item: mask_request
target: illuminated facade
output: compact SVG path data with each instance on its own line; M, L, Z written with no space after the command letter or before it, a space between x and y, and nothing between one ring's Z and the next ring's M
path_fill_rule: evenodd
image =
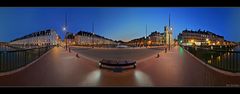
M55 45L59 44L61 41L61 40L57 33L52 29L47 29L47 30L36 32L35 32L31 34L29 34L25 36L15 39L10 42L10 44L15 45L33 46L40 46Z
M174 44L173 33L173 28L170 26L165 26L164 29L165 39L166 45L170 45L168 44L173 45Z
M142 37L140 38L134 39L128 42L128 45L133 46L157 46L165 45L169 45L169 41L171 46L172 45L174 44L172 29L171 30L167 28L169 27L167 26L164 27L164 32L162 33L156 31L151 33L150 35L145 38L146 37Z
M156 31L154 32L153 32L148 36L151 42L151 45L164 45L165 43L165 33L161 33Z
M156 31L151 33L149 36L143 37L136 39L134 39L128 42L128 45L133 46L158 46L163 45L167 46L168 45L169 47L173 45L175 43L173 37L173 28L170 23L170 14L169 17L169 25L164 27L164 32L162 33ZM147 31L147 26L146 29Z
M89 45L116 45L117 43L110 39L106 38L102 36L99 36L99 35L84 31L79 31L75 36L74 41L75 39L75 44L78 45L86 45L84 46Z
M208 31L203 30L205 31L197 30L199 31L185 30L183 31L181 31L183 32L179 34L178 37L179 42L183 45L199 45L197 46L204 45L228 45L229 43L229 42L224 40L224 37Z

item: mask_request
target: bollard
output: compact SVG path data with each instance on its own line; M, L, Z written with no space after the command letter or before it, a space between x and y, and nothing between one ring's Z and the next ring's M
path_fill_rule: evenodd
M69 49L69 53L71 53L70 47Z
M161 57L160 56L159 52L157 55L157 58Z
M79 58L78 52L76 55L77 58Z

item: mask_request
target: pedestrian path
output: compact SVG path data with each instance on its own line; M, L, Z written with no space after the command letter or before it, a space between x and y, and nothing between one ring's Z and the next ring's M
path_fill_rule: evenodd
M161 53L159 58L153 57L149 58L138 63L136 69L132 69L121 72L114 72L110 70L103 69L99 69L97 62L84 58L80 53L79 57L80 58L76 57L76 53L72 52L70 53L64 49L60 47L59 48L55 47L50 52L37 62L33 64L29 67L19 72L9 75L0 77L0 86L235 86L240 84L239 77L227 76L212 70L201 63L186 52L180 47L176 47L171 50L167 53Z

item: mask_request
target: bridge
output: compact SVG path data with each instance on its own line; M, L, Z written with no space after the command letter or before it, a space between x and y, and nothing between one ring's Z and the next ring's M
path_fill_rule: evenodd
M201 63L191 55L182 48L177 46L171 50L166 53L160 53L160 55L157 59L156 55L147 58L138 62L136 69L132 69L118 73L113 72L108 70L100 69L97 62L79 53L79 57L76 57L76 53L73 51L70 53L63 48L59 47L55 47L30 66L18 72L4 76L0 76L0 86L85 86L148 86L225 86L240 85L240 77L236 76L236 77L223 74L213 70L206 66ZM95 48L89 48L90 50Z

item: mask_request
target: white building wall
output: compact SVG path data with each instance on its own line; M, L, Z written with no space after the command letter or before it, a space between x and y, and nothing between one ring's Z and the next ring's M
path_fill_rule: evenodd
M14 41L9 44L24 45L39 45L41 46L49 44L52 45L56 45L58 44L58 40L57 38L58 36L56 32L55 31L51 31L51 34L47 35L46 33L46 35L36 36L28 38L15 41Z

